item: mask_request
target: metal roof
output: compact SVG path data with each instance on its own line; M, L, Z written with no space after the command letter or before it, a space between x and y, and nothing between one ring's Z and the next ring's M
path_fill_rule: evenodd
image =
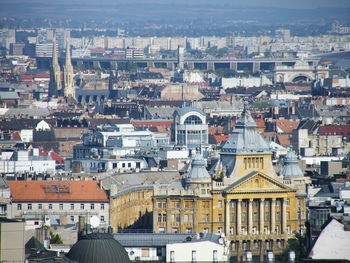
M184 233L117 233L112 235L122 246L127 247L160 247L168 245L166 244L179 243L192 242L209 241L213 242L218 243L221 237L219 235L211 233L200 234L192 233L182 234Z
M283 178L299 177L303 177L304 175L304 174L298 164L298 159L297 157L291 149L287 154L284 159L284 164L282 168L280 174L285 177Z

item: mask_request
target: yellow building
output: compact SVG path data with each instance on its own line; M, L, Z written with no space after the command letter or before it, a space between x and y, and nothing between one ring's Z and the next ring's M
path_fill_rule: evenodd
M276 253L280 253L285 246L287 239L293 236L293 231L298 231L302 229L305 221L305 191L300 191L303 181L303 176L298 175L298 192L294 187L293 180L289 177L287 181L288 185L283 182L284 177L276 175L272 162L270 149L257 130L256 124L248 111L244 110L241 117L237 122L236 127L230 138L222 148L219 161L212 171L214 176L210 176L206 168L206 163L199 153L192 161L192 167L187 177L182 179L172 181L166 185L153 185L148 188L151 193L147 202L144 197L133 201L136 205L136 209L129 203L125 201L133 191L120 195L111 201L111 209L115 202L117 207L121 206L128 207L125 213L136 215L142 215L145 211L144 207L137 202L142 201L147 203L147 212L152 212L152 228L154 233L167 232L177 232L181 233L190 232L216 232L224 234L230 242L231 255L240 261L246 250L250 250L253 255L263 257L269 249ZM114 227L128 227L113 220L113 211L111 210L111 222ZM284 169L285 173L289 173L288 169Z

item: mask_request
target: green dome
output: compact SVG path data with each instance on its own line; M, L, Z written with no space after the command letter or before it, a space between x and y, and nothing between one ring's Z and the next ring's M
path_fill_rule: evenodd
M112 237L112 235L104 233L95 233L93 234L89 234L82 236L78 242L71 248L66 257L79 263L101 263L99 262L108 263L129 263L130 260L126 251L121 244Z

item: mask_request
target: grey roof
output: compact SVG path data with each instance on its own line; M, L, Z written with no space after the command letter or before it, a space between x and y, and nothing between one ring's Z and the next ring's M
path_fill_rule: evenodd
M122 246L127 247L160 247L168 245L166 244L179 243L190 242L205 241L209 241L219 243L220 237L219 235L211 233L201 234L197 234L193 233L189 234L167 233L118 233L113 235L114 239L116 239Z
M285 177L283 178L299 177L303 177L304 175L301 169L298 164L298 160L297 157L291 149L287 154L284 159L284 164L280 172L281 175Z
M112 235L108 234L97 233L95 234L89 234L82 237L77 243L73 245L69 252L66 256L70 259L78 262L79 263L97 263L101 262L108 263L117 263L121 262L126 263L130 262L129 256L126 251L118 241L114 239Z
M247 154L252 153L256 153L271 152L270 148L266 142L262 137L258 131L257 126L255 122L251 116L249 111L246 109L244 109L240 118L236 123L236 127L229 139L222 148L222 152L233 153L245 153Z
M177 110L176 110L174 114L177 114L181 116L184 115L189 112L197 112L205 116L206 115L204 111L200 109L193 107L184 107L182 108L181 108Z
M0 177L0 189L8 189L9 187L6 181L3 177Z
M170 119L172 118L174 113L178 108L173 107L169 108L169 107L160 108L150 107L146 107L147 111L149 112L153 119L159 119L157 118L166 119Z
M18 93L14 91L0 91L0 99L15 99L15 100L19 99Z
M206 169L206 163L200 153L197 153L193 160L192 161L192 167L187 178L187 182L190 182L191 180L206 179L211 179L211 178L207 170Z
M43 116L41 117L47 116L51 113L50 112L48 109L44 108L11 108L3 115L8 116L21 116L38 117Z

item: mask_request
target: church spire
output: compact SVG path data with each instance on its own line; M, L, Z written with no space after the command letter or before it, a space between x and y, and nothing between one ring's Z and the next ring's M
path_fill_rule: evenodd
M61 90L61 73L59 64L58 59L58 55L56 42L54 40L53 45L52 62L50 70L50 74L49 93L49 97L57 96L59 91Z
M64 71L64 96L67 98L71 98L75 99L75 91L73 79L73 65L72 67L70 52L69 44L67 41L66 48L66 53Z

